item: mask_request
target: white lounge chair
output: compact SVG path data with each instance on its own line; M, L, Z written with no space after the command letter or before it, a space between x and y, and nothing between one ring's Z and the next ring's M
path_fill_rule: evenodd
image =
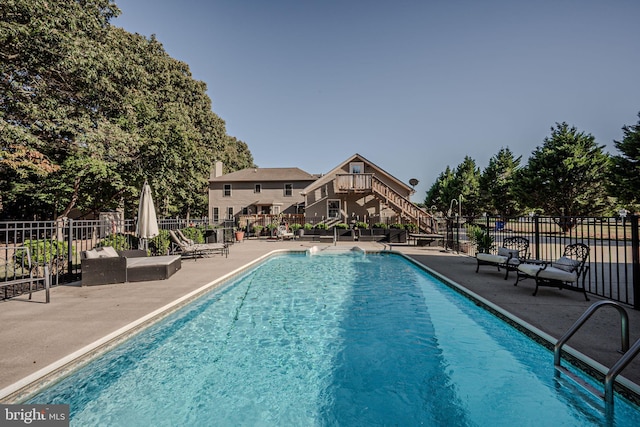
M580 243L566 245L562 256L556 262L548 263L533 260L521 263L517 268L518 272L515 286L521 279L532 278L536 281L536 287L533 295L535 296L540 286L556 287L559 289L565 289L575 291L582 292L586 300L589 301L584 284L589 265L585 265L590 251L587 245Z

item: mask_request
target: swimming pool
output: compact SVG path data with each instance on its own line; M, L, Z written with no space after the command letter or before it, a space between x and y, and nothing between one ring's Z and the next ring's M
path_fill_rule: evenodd
M554 375L553 354L400 256L386 253L370 254L309 255L296 254L276 256L148 329L33 398L30 403L70 403L72 425L440 425L615 425L639 425L639 409L616 397L614 420L605 419L600 402Z

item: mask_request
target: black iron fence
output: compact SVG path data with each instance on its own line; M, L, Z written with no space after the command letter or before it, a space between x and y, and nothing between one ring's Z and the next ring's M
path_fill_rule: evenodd
M638 216L619 218L568 218L532 216L513 218L504 218L487 216L477 219L451 218L439 232L445 236L444 245L446 249L475 255L476 248L472 238L472 226L486 231L493 239L495 252L505 237L517 235L525 237L530 241L530 258L553 261L560 257L566 245L578 242L588 245L590 249L588 277L585 284L589 293L621 302L640 310L640 250ZM23 221L0 222L0 251L5 260L13 256L7 248L15 246L28 246L35 265L41 267L46 263L49 267L52 285L80 280L80 253L98 246L137 247L138 243L135 233L135 221L108 215L96 220ZM165 230L194 227L201 229L204 236L211 237L222 235L225 241L233 241L233 226L247 227L250 231L255 224L265 227L277 220L290 224L303 222L301 217L286 217L255 216L243 218L238 225L231 221L216 225L218 229L212 231L207 219L159 219L159 228ZM7 275L0 271L0 281ZM222 234L213 231L225 230Z
M474 256L477 250L473 240L473 226L485 231L494 239L493 252L497 250L505 236L521 236L529 239L529 258L553 262L561 256L566 245L573 243L583 243L590 247L588 263L589 267L585 285L589 293L624 303L640 310L640 252L638 216L620 217L595 217L587 218L565 217L544 217L535 215L515 218L506 218L486 216L478 219L450 218L447 222L444 245L448 249L466 253Z
M115 215L107 215L99 220L78 220L66 219L54 221L20 221L0 222L0 256L5 260L10 260L16 257L15 247L28 246L36 274L42 274L44 264L48 265L52 285L80 280L81 270L80 255L82 251L90 250L98 246L111 246L121 249L139 248L139 240L136 236L136 225L134 220L120 219ZM201 237L216 236L206 218L189 220L181 219L162 219L158 221L159 229L164 230L186 229L190 227L198 228ZM222 235L227 242L232 242L233 221L217 224L216 227L223 229ZM14 276L8 272L0 270L0 282L8 280ZM166 248L170 247L167 241Z

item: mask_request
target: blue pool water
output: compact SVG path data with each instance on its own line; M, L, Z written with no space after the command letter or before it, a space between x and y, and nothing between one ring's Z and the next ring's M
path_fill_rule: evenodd
M400 256L389 254L349 254L308 256L296 254L273 257L243 276L165 319L31 399L30 403L70 403L72 426L369 426L373 425L512 426L621 426L640 425L640 410L616 397L614 419L604 417L601 402L554 375L553 354Z

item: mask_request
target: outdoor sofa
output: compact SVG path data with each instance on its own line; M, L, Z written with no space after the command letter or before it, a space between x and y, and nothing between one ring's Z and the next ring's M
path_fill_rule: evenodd
M81 252L82 286L86 286L167 279L181 268L181 257L176 255L148 257L145 250L134 250L116 251L111 247L104 247Z

